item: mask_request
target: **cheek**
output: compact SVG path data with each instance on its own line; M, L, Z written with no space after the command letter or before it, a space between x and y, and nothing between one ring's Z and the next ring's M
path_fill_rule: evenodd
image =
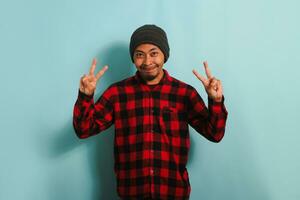
M155 60L155 64L160 65L158 66L162 66L164 63L164 59L158 58Z
M156 59L157 64L162 65L164 64L164 57L162 54L160 57L159 55Z
M136 67L136 68L140 68L140 67L142 64L143 63L138 60L136 60L135 59L134 64Z

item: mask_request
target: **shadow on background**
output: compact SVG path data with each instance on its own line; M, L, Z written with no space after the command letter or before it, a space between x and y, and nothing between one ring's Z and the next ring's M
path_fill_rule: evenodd
M113 172L114 166L113 148L114 142L114 125L98 136L97 141L91 149L91 153L93 156L90 161L91 165L91 172L95 177L94 197L92 199L96 200L103 199L118 199L116 188L116 183L114 171ZM128 46L124 44L115 43L103 52L105 53L96 57L100 62L98 69L102 68L105 64L109 66L109 68L101 78L100 82L97 87L97 95L95 96L100 96L107 87L112 84L119 81L134 75L136 70L131 61L129 54ZM102 83L109 83L102 87L101 88Z
M65 127L58 132L59 138L49 138L52 142L49 149L47 151L48 156L52 158L63 157L76 148L82 145L87 145L88 147L87 159L90 165L90 169L91 177L94 177L92 184L93 187L91 197L92 200L107 199L118 199L116 187L116 178L114 172L114 159L113 155L114 135L114 125L97 135L84 140L78 139L73 129L72 120L71 118ZM109 68L97 84L97 88L95 93L94 100L96 102L106 88L113 83L134 75L136 70L130 59L127 45L119 43L115 43L103 51L106 53L96 56L99 61L95 72L99 71L105 64L109 65ZM68 194L63 192L58 196L67 198ZM75 99L72 103L75 103ZM54 188L58 188L55 185Z

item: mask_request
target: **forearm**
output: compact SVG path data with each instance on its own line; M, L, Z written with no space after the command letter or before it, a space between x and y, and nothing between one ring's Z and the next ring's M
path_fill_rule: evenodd
M207 122L205 128L204 133L211 141L216 142L220 142L224 136L227 117L228 113L224 104L224 97L222 97L222 100L217 102L209 98L208 101L208 110L209 114L207 120Z
M112 119L111 110L109 106L107 106L107 103L103 98L103 100L100 98L96 105L94 104L93 95L86 95L83 93L79 91L77 100L74 106L73 115L73 126L76 134L79 138L83 139L99 133L109 127L112 123ZM102 105L102 104L106 104L106 105ZM106 106L107 108L104 107Z
M198 95L194 98L192 98L192 102L191 100L193 106L189 116L189 124L199 133L209 140L213 142L220 142L222 139L224 135L227 116L227 111L224 104L224 97L223 97L221 102L216 102L209 98L208 101L208 109L205 105L202 99Z

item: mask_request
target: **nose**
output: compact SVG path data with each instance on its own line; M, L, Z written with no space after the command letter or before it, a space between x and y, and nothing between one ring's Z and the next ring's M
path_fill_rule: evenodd
M144 61L145 66L146 65L150 65L152 61L150 55L146 55Z

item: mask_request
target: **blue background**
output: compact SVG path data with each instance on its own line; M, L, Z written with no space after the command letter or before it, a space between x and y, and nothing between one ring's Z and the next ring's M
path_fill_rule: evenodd
M95 99L112 83L134 74L135 68L130 60L128 50L129 39L133 30L146 23L154 23L164 28L168 35L171 50L169 59L165 66L171 75L194 86L207 103L207 96L200 81L191 73L194 68L204 74L202 61L207 60L214 76L222 80L226 106L229 113L225 136L221 143L213 144L191 129L191 148L188 167L192 188L191 199L220 200L280 200L284 199L293 200L300 199L299 184L300 177L299 130L300 92L299 69L300 57L299 0L254 0L250 1L232 0L186 1L154 0L150 1L92 0L81 1L61 0L42 1L38 0L1 1L0 12L0 89L1 93L0 106L1 139L0 144L0 199L53 200L80 199L117 199L115 178L113 171L113 126L105 132L85 140L80 140L75 136L72 126L72 110L77 97L80 76L88 72L93 56L98 59L97 71L107 63L110 67L98 84Z

